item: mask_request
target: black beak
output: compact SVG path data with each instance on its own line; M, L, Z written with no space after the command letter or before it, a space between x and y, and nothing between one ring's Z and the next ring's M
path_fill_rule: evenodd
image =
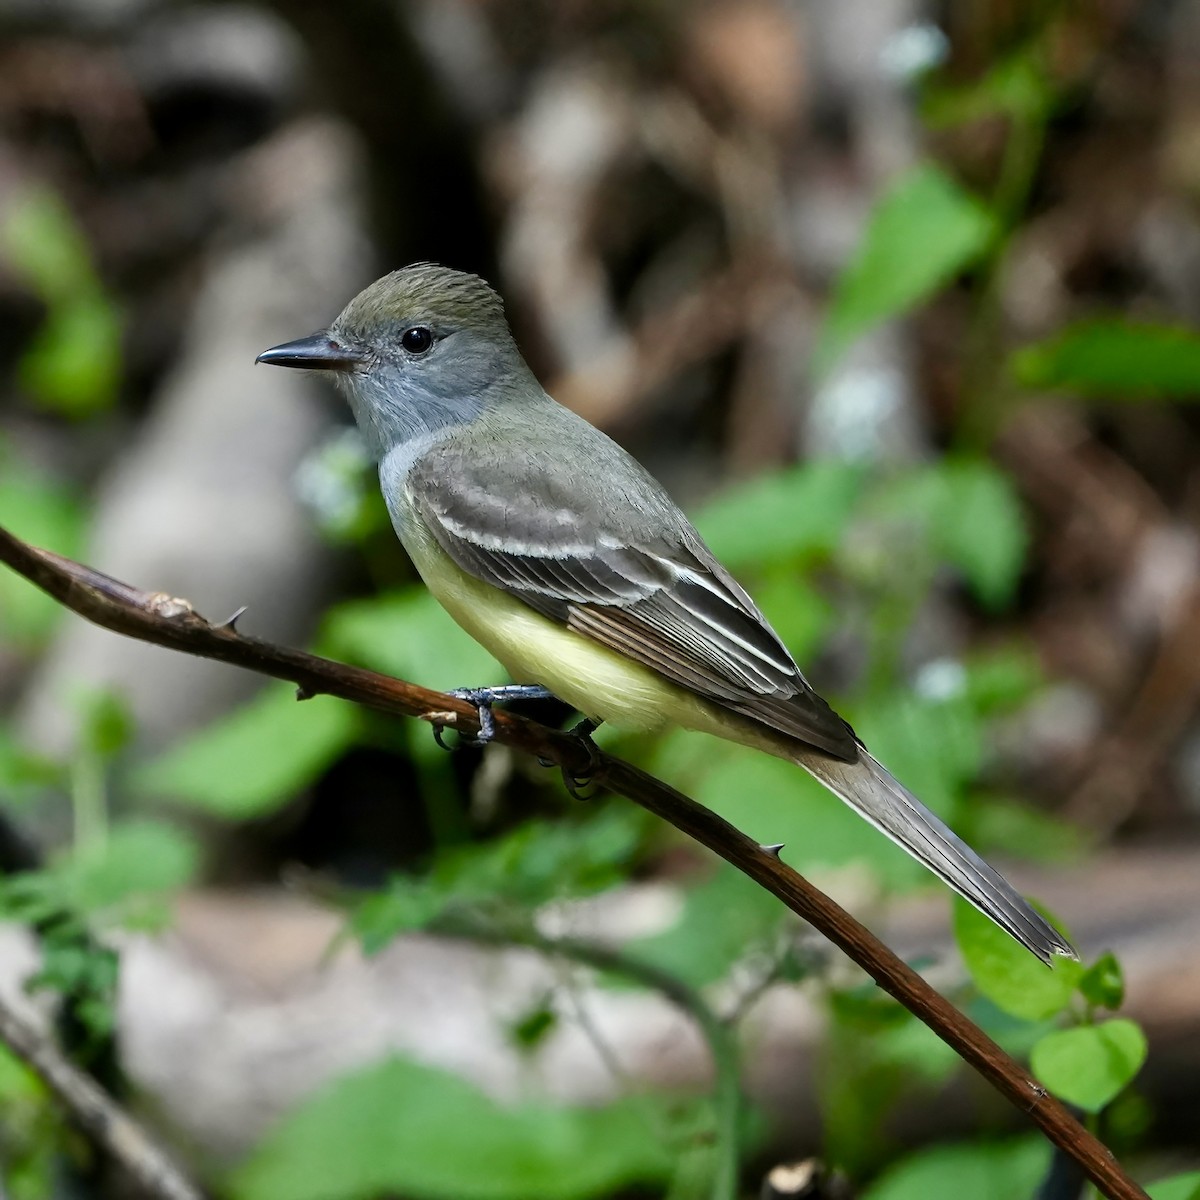
M309 336L279 345L266 350L257 356L256 363L286 367L336 371L351 371L365 361L365 355L355 350L342 346L324 330Z

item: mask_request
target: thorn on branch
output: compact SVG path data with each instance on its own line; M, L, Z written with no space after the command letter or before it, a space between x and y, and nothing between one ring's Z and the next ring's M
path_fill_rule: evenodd
M299 683L296 688L296 700L299 702L311 700L317 693L307 686Z
M233 633L237 632L236 626L239 619L246 613L248 606L242 605L237 608L225 621L221 623L220 627Z
M782 850L785 846L785 843L778 843L776 844L761 844L759 848L765 853L770 855L778 859Z

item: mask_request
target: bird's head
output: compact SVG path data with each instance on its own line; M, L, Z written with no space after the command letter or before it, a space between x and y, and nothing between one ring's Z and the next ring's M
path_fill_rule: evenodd
M422 262L397 270L379 279L353 298L328 329L267 349L255 360L264 364L329 371L350 402L362 430L378 455L385 454L393 445L426 431L472 420L486 403L527 378L528 372L510 334L499 295L480 277Z

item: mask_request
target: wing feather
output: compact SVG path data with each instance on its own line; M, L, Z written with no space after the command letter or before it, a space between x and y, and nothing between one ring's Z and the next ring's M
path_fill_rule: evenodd
M811 688L784 646L746 593L721 566L676 507L652 484L658 511L640 510L643 518L631 529L627 509L622 529L614 527L606 510L588 511L560 478L553 481L554 508L526 493L504 496L506 485L495 462L473 458L458 448L431 451L411 471L408 487L412 503L447 554L464 571L521 599L536 611L652 669L674 683L838 760L855 761L859 747L852 730Z

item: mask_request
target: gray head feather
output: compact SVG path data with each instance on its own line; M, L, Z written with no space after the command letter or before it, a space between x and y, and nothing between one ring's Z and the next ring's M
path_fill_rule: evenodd
M488 406L545 396L518 352L506 322L501 298L483 279L433 264L420 263L395 271L372 284L350 302L329 329L330 337L363 356L360 367L337 378L376 457L381 459L396 446L471 422ZM427 350L406 348L406 331L427 329L433 336Z

